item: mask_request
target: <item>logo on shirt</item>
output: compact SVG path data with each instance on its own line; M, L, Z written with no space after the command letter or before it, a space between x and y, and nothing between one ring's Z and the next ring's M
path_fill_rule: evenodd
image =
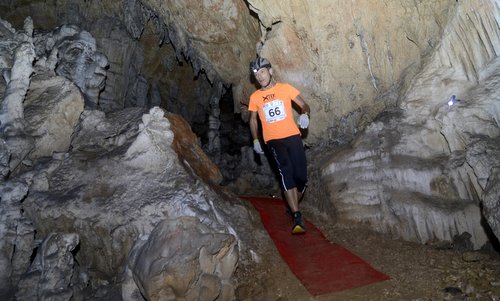
M262 97L264 102L274 100L275 98L275 94L269 94L267 95L266 95Z

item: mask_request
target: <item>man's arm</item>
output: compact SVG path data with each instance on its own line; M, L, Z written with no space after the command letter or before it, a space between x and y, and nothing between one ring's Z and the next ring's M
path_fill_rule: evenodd
M249 121L250 129L253 140L258 139L258 125L257 114L259 114L255 111L250 111L250 119Z
M301 111L300 113L303 114L310 114L310 109L309 105L303 100L303 98L299 95L294 98L296 99L293 99L293 102L297 104L300 107Z
M301 114L297 120L297 125L298 123L299 128L304 129L308 128L309 124L310 107L309 106L302 98L299 94L294 100L295 104L299 106L301 110Z
M260 155L264 154L262 147L258 138L258 127L257 112L253 111L250 111L250 122L249 120L251 133L253 140L253 148L256 153Z

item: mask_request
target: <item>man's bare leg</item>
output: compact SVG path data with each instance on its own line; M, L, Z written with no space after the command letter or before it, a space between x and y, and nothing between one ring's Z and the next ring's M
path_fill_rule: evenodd
M298 200L299 202L299 193L297 190L297 188L293 188L284 192L286 200L292 212L293 213L297 211L299 211Z

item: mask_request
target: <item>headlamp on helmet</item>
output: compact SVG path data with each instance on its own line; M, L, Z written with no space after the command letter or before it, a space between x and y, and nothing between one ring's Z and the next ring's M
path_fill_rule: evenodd
M259 69L264 68L264 67L271 68L271 63L267 59L260 57L258 57L250 63L250 69L252 73L257 73Z

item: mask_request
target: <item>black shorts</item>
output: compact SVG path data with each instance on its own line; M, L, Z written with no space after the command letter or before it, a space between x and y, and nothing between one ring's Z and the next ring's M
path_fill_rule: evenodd
M305 190L307 182L307 165L305 153L300 134L281 139L268 140L267 145L276 162L280 179L280 186L284 192L290 189L297 188L298 191L303 193Z

